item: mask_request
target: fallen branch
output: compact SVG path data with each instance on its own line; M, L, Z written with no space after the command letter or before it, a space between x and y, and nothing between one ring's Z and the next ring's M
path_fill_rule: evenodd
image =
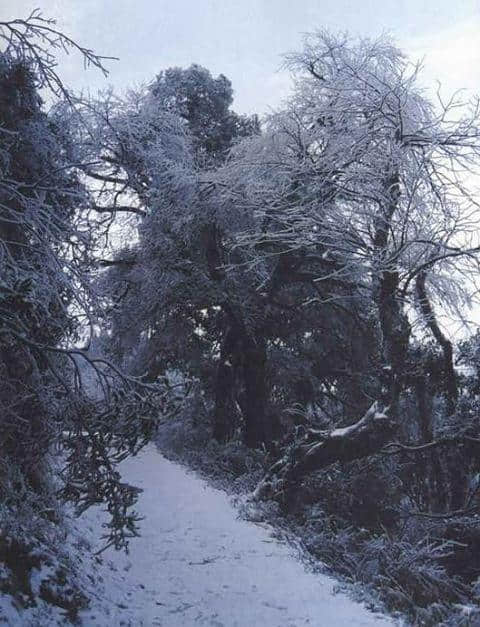
M416 453L421 453L440 446L457 445L473 445L480 446L480 439L463 435L455 436L440 438L436 440L418 445L406 444L399 442L391 442L385 445L379 452L379 453L391 455L405 452Z
M331 431L307 431L303 437L284 450L282 457L273 464L257 487L253 495L254 499L264 498L267 494L271 496L285 491L290 486L297 484L302 477L309 473L320 470L331 465L336 462L347 462L366 457L380 451L396 430L396 425L388 415L388 409L380 410L376 401L358 422L348 427L335 429Z
M416 511L410 511L399 515L403 518L417 517L440 520L444 520L454 518L466 516L478 513L480 506L476 505L471 507L465 508L443 513L439 512L439 513Z

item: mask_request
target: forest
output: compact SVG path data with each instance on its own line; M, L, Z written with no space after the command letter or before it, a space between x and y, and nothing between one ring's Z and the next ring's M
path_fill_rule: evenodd
M235 113L231 80L199 65L161 69L148 84L117 94L111 89L95 95L75 94L62 82L56 60L64 50L83 58L90 72L107 72L110 61L71 39L36 11L27 18L0 23L0 592L25 605L32 602L31 571L60 545L66 506L79 514L99 503L109 512L103 543L123 551L146 524L135 511L138 489L123 480L118 465L153 441L164 453L249 494L249 507L273 523L294 530L311 554L339 576L374 592L388 610L417 625L474 625L480 615L480 334L471 319L478 305L480 247L478 179L480 160L480 100L423 88L422 65L409 59L387 35L374 40L318 29L305 37L303 49L283 59L294 85L281 107L263 118ZM87 599L69 589L69 563L44 597L74 613Z

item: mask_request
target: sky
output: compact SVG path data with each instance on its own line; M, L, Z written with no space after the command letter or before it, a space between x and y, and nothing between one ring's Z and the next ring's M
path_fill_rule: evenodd
M414 60L425 58L425 84L433 84L439 79L447 92L465 87L480 92L480 0L157 0L0 0L0 21L26 16L33 9L39 7L45 17L57 18L59 28L79 42L101 54L120 58L107 64L110 73L107 79L93 69L85 71L79 59L72 56L60 60L61 73L67 84L77 90L88 89L94 93L111 85L119 90L150 81L160 70L173 66L185 67L193 63L204 65L215 75L223 73L232 81L235 93L234 108L241 113L265 113L278 106L288 94L289 76L280 70L283 53L301 49L302 34L324 27L372 37L388 31Z

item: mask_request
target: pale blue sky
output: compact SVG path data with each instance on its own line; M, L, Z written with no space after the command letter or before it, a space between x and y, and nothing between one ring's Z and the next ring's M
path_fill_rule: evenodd
M206 66L215 74L224 73L231 79L235 90L235 108L242 112L266 112L270 106L277 106L288 90L288 77L277 71L281 62L281 54L301 47L301 34L322 27L373 36L387 30L396 37L400 46L416 58L427 55L426 81L437 77L449 88L454 89L465 86L480 92L480 0L155 0L2 0L0 4L0 20L21 16L37 6L47 15L57 18L59 26L79 41L101 53L118 56L120 61L109 63L110 75L107 81L94 71L84 73L81 65L70 58L62 61L63 74L70 85L78 89L88 86L94 90L111 85L119 88L151 80L159 70L173 65L186 66L193 62Z

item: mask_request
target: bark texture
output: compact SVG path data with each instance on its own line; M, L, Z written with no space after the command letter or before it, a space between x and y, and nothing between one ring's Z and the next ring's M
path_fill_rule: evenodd
M306 474L326 468L336 462L347 462L366 457L378 451L390 440L396 429L396 424L388 414L388 409L380 410L377 403L374 403L361 419L351 426L330 431L320 431L308 430L300 440L295 442L285 450L281 458L273 464L255 491L254 498L261 498L267 495L274 495L286 490L291 486L297 484Z

